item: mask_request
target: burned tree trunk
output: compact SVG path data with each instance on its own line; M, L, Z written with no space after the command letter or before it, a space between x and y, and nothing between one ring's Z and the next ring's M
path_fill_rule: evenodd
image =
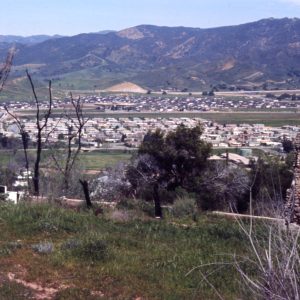
M155 207L155 217L157 218L161 218L163 217L162 212L161 203L159 195L159 189L158 184L155 183L153 189L153 195Z
M34 193L35 197L40 195L40 188L39 184L40 180L40 168L41 156L43 148L42 139L42 135L48 124L48 121L50 116L52 112L52 96L51 81L49 81L49 85L48 89L49 93L49 102L47 111L41 116L40 106L40 102L37 96L33 82L31 77L27 70L26 72L27 76L27 77L30 83L32 92L34 97L36 108L36 121L37 135L37 139L36 144L37 142L36 153L36 158L34 166L34 174L33 179Z
M88 209L92 208L93 206L90 198L89 187L88 182L86 180L82 180L80 179L79 181L82 186L82 187L85 197L86 204Z
M41 133L39 130L37 137L37 143L36 154L36 158L34 166L34 175L33 179L34 193L36 196L39 196L40 192L39 187L40 169L41 156L42 148L42 140Z

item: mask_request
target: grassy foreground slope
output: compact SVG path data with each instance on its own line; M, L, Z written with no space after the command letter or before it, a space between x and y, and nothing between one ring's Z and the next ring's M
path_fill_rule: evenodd
M245 254L245 240L234 222L217 217L201 215L196 222L191 220L177 221L169 219L158 221L146 217L118 219L106 215L97 217L87 212L76 212L46 205L29 205L22 204L17 206L0 204L0 299L27 299L44 293L49 295L54 299L213 299L217 298L212 288L207 285L198 269L187 275L190 270L198 265L217 261L228 260L227 254ZM209 278L225 299L234 299L239 297L238 281L232 266L228 265L216 272ZM200 270L206 274L211 272L212 268L207 267ZM52 247L51 251L47 251L48 245Z

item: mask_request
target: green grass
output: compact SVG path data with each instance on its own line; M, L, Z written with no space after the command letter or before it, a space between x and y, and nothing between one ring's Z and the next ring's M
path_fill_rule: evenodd
M201 273L197 269L188 276L186 274L193 268L202 264L218 261L228 260L228 254L245 254L245 240L234 221L207 215L200 215L197 221L188 220L172 222L168 219L161 221L149 219L138 219L125 222L113 221L104 217L96 217L88 212L79 212L69 211L46 205L32 205L24 204L16 206L2 204L0 208L0 246L20 239L23 247L14 251L8 255L0 256L0 299L14 299L15 290L6 285L1 285L1 279L8 272L14 272L28 282L38 282L47 286L69 286L59 292L56 299L99 299L92 296L91 291L100 291L105 295L105 299L134 299L138 297L145 299L217 299L215 293L202 279ZM213 274L210 280L216 286L225 299L235 299L240 297L238 278L232 267L228 266ZM32 251L31 244L49 241L54 244L54 252L47 255L39 255ZM79 251L71 254L62 247L69 240L76 240L81 245ZM86 256L89 252L99 248L106 252L105 256ZM213 270L210 267L201 270L205 273ZM23 270L20 274L19 268ZM16 299L27 299L23 297Z
M122 150L123 151L111 151L97 150L90 152L82 152L80 155L80 162L84 169L88 170L99 171L104 169L108 167L112 167L120 162L125 162L129 161L133 153L126 153ZM0 166L7 166L11 162L15 161L15 157L13 152L8 150L0 150ZM227 149L230 153L238 153L238 149L231 149L233 148L228 149L224 148L225 149L213 149L213 153L218 155L224 153L225 153ZM43 156L42 167L48 166L47 164L49 156L46 151ZM259 149L253 149L252 153L255 156L262 156L264 152ZM21 148L21 150L17 150L21 158L23 153ZM33 153L33 150L28 152Z
M119 162L123 161L127 161L131 158L131 154L126 153L110 152L104 152L92 151L94 152L82 153L80 157L80 158L83 164L87 170L100 170L110 166L116 165Z
M1 150L0 155L0 166L6 166L9 162L13 160L13 150L9 151L11 150Z
M108 152L100 151L94 151L90 152L81 152L80 158L82 165L88 170L100 170L114 165L122 161L128 161L131 157L131 153L125 153L122 151L106 151ZM9 162L13 162L15 159L15 153L11 150L0 150L0 166L7 166ZM49 156L45 150L43 157L42 167L49 157ZM23 154L22 149L18 150L18 155L22 156ZM29 153L34 153L34 150L29 150Z
M280 112L268 112L270 113L262 112L236 112L234 113L207 113L203 114L203 118L217 122L223 124L230 124L228 123L240 124L244 123L253 124L261 123L269 126L279 127L285 125L300 125L300 113Z
M283 112L274 111L268 112L260 110L261 111L247 111L225 112L170 112L166 113L156 112L134 112L123 112L115 113L107 112L103 113L93 109L87 109L85 115L91 118L95 117L100 118L130 118L134 117L143 118L201 118L205 120L209 120L217 122L221 124L240 124L244 123L249 124L253 124L262 123L269 126L279 127L285 125L300 125L300 112L281 111ZM25 116L34 116L34 113L31 111L26 112L26 115L23 110L21 113ZM55 112L54 110L53 116L60 116L60 111Z

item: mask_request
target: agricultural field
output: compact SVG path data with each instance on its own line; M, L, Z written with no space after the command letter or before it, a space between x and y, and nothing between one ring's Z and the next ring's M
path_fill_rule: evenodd
M156 113L109 113L89 112L88 115L90 117L94 116L106 118L106 117L123 118L137 117L144 118L201 118L205 120L209 120L217 122L221 124L240 124L244 123L253 124L261 123L269 126L300 125L300 113L290 112L186 112Z
M117 113L105 112L104 113L93 109L87 109L85 115L91 118L95 117L100 118L135 118L133 117L142 118L200 118L217 122L221 124L241 124L243 123L254 124L258 123L276 127L286 125L300 125L300 113L288 111L284 112L250 111L220 112L146 112L121 112ZM35 111L20 111L19 116L34 117L35 115ZM53 115L57 117L61 115L62 111L58 110L54 110Z
M279 127L285 125L300 125L300 113L282 112L233 112L225 113L219 112L221 113L205 113L200 117L210 120L223 124L227 124L231 123L238 124L246 123L251 124L264 124L270 126Z

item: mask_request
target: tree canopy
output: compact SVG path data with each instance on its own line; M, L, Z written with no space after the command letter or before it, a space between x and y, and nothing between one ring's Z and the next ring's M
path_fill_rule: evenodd
M180 187L192 192L198 176L200 176L206 166L211 150L211 145L200 139L203 131L200 125L193 128L189 128L184 125L179 125L177 129L166 134L159 129L154 132L148 132L145 136L137 155L132 164L129 168L127 173L128 179L133 187L137 188L143 186L152 189L152 193L156 206L160 206L159 191L161 189L172 191ZM157 208L158 215L160 209Z

